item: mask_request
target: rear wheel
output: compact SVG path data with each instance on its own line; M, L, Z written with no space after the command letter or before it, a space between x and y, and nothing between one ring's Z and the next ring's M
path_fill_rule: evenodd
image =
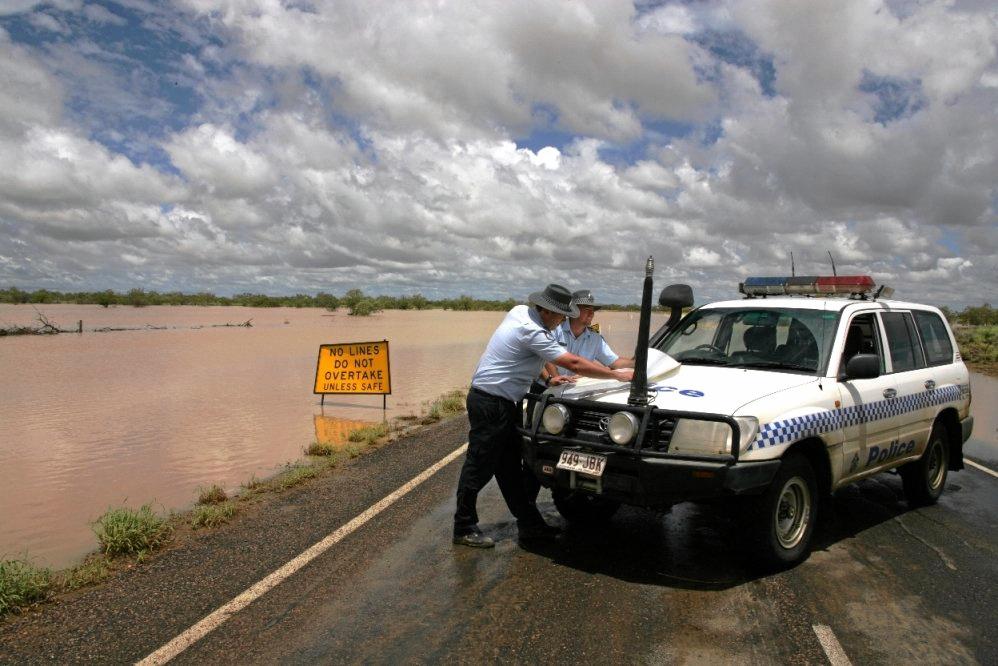
M561 515L570 523L597 523L609 521L619 508L619 503L585 492L569 489L553 488L552 495L555 505Z
M902 465L899 469L906 498L910 506L924 506L934 504L942 493L947 476L949 457L949 449L945 434L945 429L937 422L932 429L926 449L921 458L913 462Z
M749 541L759 562L767 568L785 568L796 564L805 559L809 552L817 515L818 494L814 471L808 459L802 455L792 454L784 459L772 483L750 508L747 523Z

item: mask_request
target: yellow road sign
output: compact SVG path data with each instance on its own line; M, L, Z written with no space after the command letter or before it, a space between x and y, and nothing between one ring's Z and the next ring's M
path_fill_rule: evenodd
M328 344L320 346L317 365L314 394L391 394L388 340L381 341Z

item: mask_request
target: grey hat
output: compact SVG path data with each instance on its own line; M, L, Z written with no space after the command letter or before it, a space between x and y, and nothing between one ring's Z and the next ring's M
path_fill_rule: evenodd
M528 297L528 301L535 305L556 313L569 317L578 317L579 311L572 301L572 294L563 286L556 284L550 284L541 292L534 292Z
M573 303L577 306L588 306L596 310L600 309L603 305L597 303L591 291L587 289L584 289L573 292L572 297Z

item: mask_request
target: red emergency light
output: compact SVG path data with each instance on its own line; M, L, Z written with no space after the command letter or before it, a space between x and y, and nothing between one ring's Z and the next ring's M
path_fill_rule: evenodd
M748 277L739 287L740 291L749 296L784 295L832 295L836 294L865 295L874 289L876 285L871 276L856 275L852 276L803 276L781 277Z

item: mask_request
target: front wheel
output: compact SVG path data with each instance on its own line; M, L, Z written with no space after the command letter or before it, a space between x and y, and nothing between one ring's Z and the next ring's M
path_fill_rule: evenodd
M899 470L906 499L911 506L925 506L933 504L937 501L943 490L947 476L949 451L944 429L938 422L932 429L924 454L918 460L901 466Z
M792 454L783 460L777 473L770 486L751 506L746 526L749 530L749 541L759 562L767 568L785 568L803 561L809 553L815 524L817 519L817 489L814 471L810 463L804 456Z
M555 505L561 515L570 523L597 523L609 521L619 508L620 504L602 497L581 491L558 488L553 488L552 495Z

